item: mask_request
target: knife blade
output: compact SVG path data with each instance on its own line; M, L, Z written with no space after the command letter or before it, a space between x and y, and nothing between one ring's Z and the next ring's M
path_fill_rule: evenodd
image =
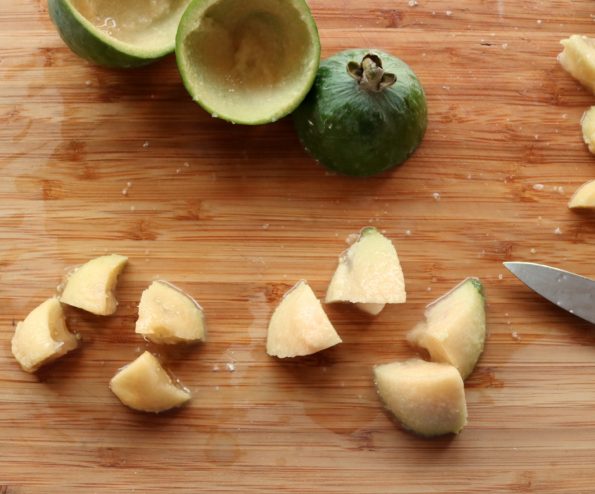
M504 266L520 280L530 288L554 304L591 323L595 324L595 281L580 275L549 266L530 262L503 262Z

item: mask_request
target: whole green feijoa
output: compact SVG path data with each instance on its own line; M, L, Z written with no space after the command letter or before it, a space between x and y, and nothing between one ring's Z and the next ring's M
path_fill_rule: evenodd
M414 72L406 63L394 56L378 50L354 49L338 53L323 61L318 71L314 85L306 98L294 113L295 126L302 143L317 161L333 171L352 176L368 176L376 174L403 163L416 149L424 136L427 125L427 106L424 91Z

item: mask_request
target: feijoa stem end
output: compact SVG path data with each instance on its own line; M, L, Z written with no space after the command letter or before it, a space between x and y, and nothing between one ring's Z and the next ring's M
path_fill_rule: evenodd
M350 61L347 66L347 71L349 75L357 81L360 88L367 91L374 92L381 92L396 83L397 79L396 75L384 71L380 57L371 53L367 53L363 58L361 63Z

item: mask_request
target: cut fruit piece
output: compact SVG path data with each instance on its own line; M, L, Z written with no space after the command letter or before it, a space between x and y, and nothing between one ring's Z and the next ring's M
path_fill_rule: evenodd
M579 208L595 208L595 179L580 186L569 201L568 207L572 209Z
M252 125L272 122L288 114L296 108L306 95L314 80L320 59L320 43L316 26L306 2L301 0L193 0L181 20L176 39L176 56L180 73L186 87L192 98L214 117L218 117L235 123Z
M356 307L362 311L373 316L378 315L384 308L386 304L382 303L355 303Z
M184 405L191 397L190 391L175 384L169 374L162 366L157 358L149 352L146 351L135 360L121 369L110 381L110 389L120 400L124 404L133 409L146 412L160 412Z
M187 294L170 283L163 281L154 281L142 294L139 309L139 317L136 323L136 333L141 334L152 342L168 344L195 342L206 339L206 332L203 311L199 304Z
M408 341L415 346L423 348L428 351L433 361L444 362L454 365L459 371L465 380L473 370L483 350L486 336L486 326L485 299L481 282L475 278L468 278L453 289L427 307L425 313L425 321L418 324L407 336Z
M48 7L50 15L65 43L78 55L94 63L108 67L127 68L145 65L174 51L175 37L179 21L190 0L54 0L48 0Z
M60 299L64 303L87 311L97 315L111 315L116 311L118 303L113 292L119 276L127 262L127 257L114 254L93 259L74 270L69 276Z
M274 312L269 323L267 339L267 354L281 358L310 355L335 345L342 341L332 325L323 309L321 304L306 281L301 281L288 291Z
M575 34L560 42L564 47L563 51L558 55L558 60L564 69L577 80L595 94L595 39L580 35Z
M595 106L593 106L583 114L581 121L581 125L583 138L584 142L588 145L588 148L591 153L595 154Z
M375 366L374 371L375 384L378 393L388 410L392 412L405 428L423 436L433 436L460 432L466 424L467 412L463 381L458 371L452 365L428 362L418 359Z
M12 353L23 369L28 372L33 372L43 365L55 360L78 346L78 340L67 328L61 304L57 298L50 298L34 309L23 321L18 323L12 341Z
M362 231L357 241L340 256L337 268L327 290L325 303L344 302L357 303L359 308L373 315L378 314L386 303L404 303L406 299L406 294L403 274L397 253L392 242L379 232L376 228L366 227Z

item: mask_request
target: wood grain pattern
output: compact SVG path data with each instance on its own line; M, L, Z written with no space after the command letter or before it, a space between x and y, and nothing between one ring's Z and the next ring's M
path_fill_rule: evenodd
M427 91L431 120L425 142L412 159L396 171L362 181L326 174L303 153L288 119L266 127L244 128L213 119L189 101L171 58L133 72L108 71L80 61L64 46L49 21L44 1L28 0L0 4L0 440L0 493L105 492L369 493L588 492L595 491L595 338L590 326L544 302L509 275L500 262L533 259L595 277L593 215L569 212L565 204L576 187L594 176L593 159L581 141L578 121L594 97L567 76L555 61L560 39L574 33L594 33L593 1L423 0L414 8L407 1L311 0L326 55L347 47L372 46L395 52L415 68ZM371 365L412 355L402 336L421 316L424 305L469 274L483 278L488 296L490 337L479 367L466 384L470 422L459 437L427 441L403 432L383 413L371 383ZM267 320L285 288L304 277L322 297L347 236L367 224L378 225L396 242L405 272L409 297L406 305L391 308L373 320L348 307L328 307L344 344L311 358L280 362L267 357L264 350ZM140 292L158 275L190 291L205 307L211 332L208 344L161 354L195 396L189 407L160 417L134 413L122 406L106 387L113 373L145 348L133 329ZM84 339L82 348L33 377L21 371L9 353L14 324L52 293L68 268L104 251L126 254L131 260L117 291L121 305L115 317L97 318L69 308L68 322Z

